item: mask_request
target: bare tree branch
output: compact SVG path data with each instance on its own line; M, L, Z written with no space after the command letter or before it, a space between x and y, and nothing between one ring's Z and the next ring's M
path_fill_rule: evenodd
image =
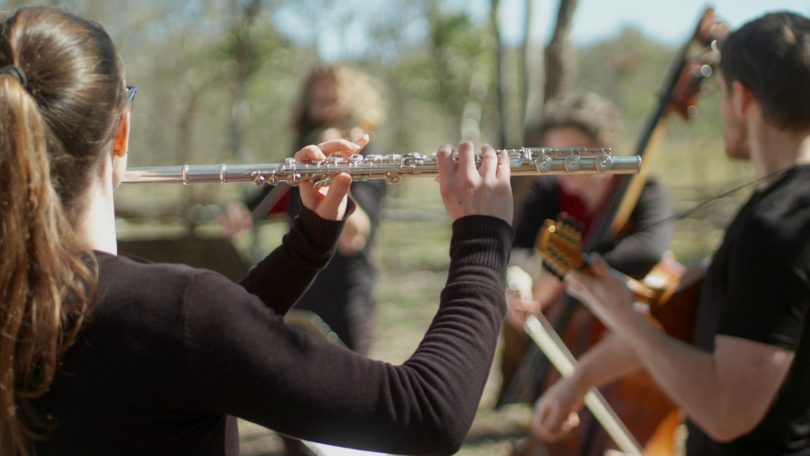
M491 0L490 9L490 22L494 39L494 43L496 56L495 62L496 78L495 76L496 96L496 107L498 119L497 135L498 141L498 147L505 147L507 144L507 124L506 105L504 85L503 48L498 17L500 0Z
M577 6L577 0L560 0L556 25L550 42L545 53L545 61L546 77L543 103L568 91L572 83L574 68L574 52L569 38L574 14Z
M525 10L523 26L523 33L521 45L521 50L518 54L518 85L519 89L518 98L519 104L518 119L520 127L520 137L522 138L524 134L527 108L530 89L531 72L529 62L529 53L531 49L530 40L531 32L532 0L524 0L524 6Z

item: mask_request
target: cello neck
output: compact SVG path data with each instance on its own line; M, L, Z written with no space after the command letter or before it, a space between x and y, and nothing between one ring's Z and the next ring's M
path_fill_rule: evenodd
M696 111L698 96L704 82L712 76L719 61L718 41L727 35L729 30L714 14L713 8L707 8L703 13L691 37L680 49L661 90L659 100L648 119L635 149L635 154L643 158L642 170L635 176L617 177L618 183L607 205L600 215L586 240L586 246L590 249L606 238L614 236L624 227L637 203L649 169L649 155L657 149L663 137L666 120L669 114L674 112L685 120L689 121Z

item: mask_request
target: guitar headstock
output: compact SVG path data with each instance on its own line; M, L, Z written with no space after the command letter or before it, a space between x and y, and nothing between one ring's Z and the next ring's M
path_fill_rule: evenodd
M587 265L582 249L582 224L563 212L556 221L548 219L545 222L538 238L537 249L543 258L543 267L561 280L568 271L572 269L576 270L586 267Z

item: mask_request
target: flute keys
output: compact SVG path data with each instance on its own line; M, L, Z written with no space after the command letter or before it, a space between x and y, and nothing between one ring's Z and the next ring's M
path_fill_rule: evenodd
M420 165L428 158L424 155L419 153L410 153L402 155L402 165L409 167L415 167Z
M297 187L298 186L302 179L302 174L300 173L292 173L287 180L288 185L295 187Z
M611 169L613 165L613 157L607 154L603 154L596 162L596 167L598 171L603 172L607 171Z
M401 177L398 173L394 172L388 172L386 173L385 174L385 181L389 184L397 184L401 181Z
M266 179L264 175L261 172L257 171L253 171L251 174L252 179L254 184L258 186L262 186L262 185L266 184Z
M547 173L552 169L553 165L553 159L549 156L544 154L540 156L535 160L535 165L537 169L540 173Z
M566 171L570 173L574 172L579 170L581 166L581 159L579 154L573 153L566 157L563 164Z
M315 175L310 179L313 183L313 187L316 189L326 186L330 185L333 179L332 177L321 175Z

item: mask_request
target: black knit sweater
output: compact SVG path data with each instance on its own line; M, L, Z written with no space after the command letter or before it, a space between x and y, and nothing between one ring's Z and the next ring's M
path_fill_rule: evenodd
M237 416L290 435L314 441L378 451L413 454L451 454L459 448L473 420L493 356L504 309L504 272L511 246L512 229L497 217L467 216L454 222L450 249L451 265L437 314L414 354L399 367L365 358L287 326L281 318L331 256L342 223L323 220L304 209L283 242L238 285L213 272L176 265L140 263L97 252L100 269L98 296L76 343L68 350L49 394L34 405L58 424L47 440L37 445L37 455L238 455Z

